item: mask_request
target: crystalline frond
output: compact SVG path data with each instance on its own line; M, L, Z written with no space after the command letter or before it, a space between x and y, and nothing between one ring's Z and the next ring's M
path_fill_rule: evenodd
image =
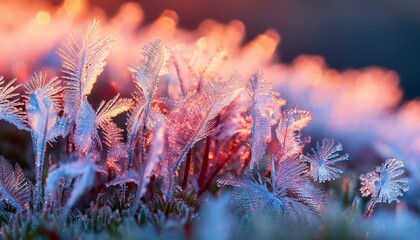
M43 95L54 103L57 109L61 104L62 100L61 92L65 89L61 85L58 77L52 77L52 78L48 80L46 74L46 72L42 73L43 72L38 72L33 74L33 79L26 84L25 85L26 93L29 94L32 92L36 92L37 91L42 92Z
M404 171L403 166L403 162L395 158L390 158L384 163L380 166L376 167L375 171L371 171L365 175L360 175L361 185L360 190L363 196L371 196L372 199L377 202L385 202L390 203L394 201L399 202L398 197L402 196L404 192L408 191L408 178L403 177Z
M252 120L251 130L252 138L252 153L250 165L251 169L260 161L264 154L266 150L267 143L271 137L271 132L270 111L273 111L274 101L271 88L264 80L261 72L259 72L254 74L251 78L250 82L249 93L251 97L251 102L250 113Z
M144 106L145 108L144 102L142 102L139 98L135 97L134 99L135 103L133 108L128 112L128 116L126 124L127 125L128 141L130 145L132 145L136 136L140 129L143 125L145 120L144 117Z
M174 108L168 116L166 136L167 141L165 145L166 148L163 157L162 163L166 166L172 166L173 169L168 171L169 175L168 178L173 178L181 163L189 150L195 143L209 135L213 127L213 119L219 114L221 110L228 106L244 88L242 79L239 75L235 73L226 81L222 82L210 81L202 87L201 91L192 93L184 103Z
M104 137L104 142L108 149L112 149L112 148L123 144L123 129L119 128L116 123L115 123L111 121L105 123L102 128Z
M311 114L307 111L301 110L294 108L295 109L290 109L283 112L283 115L276 130L276 133L280 146L278 153L276 155L276 160L281 161L290 157L297 154L301 153L303 146L301 139L300 131L309 124L312 119Z
M232 203L234 207L243 213L257 212L264 212L276 217L284 217L286 212L285 208L287 207L284 202L283 202L278 198L263 185L261 185L250 179L246 177L244 178L237 178L229 174L222 178L218 179L217 183L221 186L226 186L232 188Z
M102 72L105 65L105 59L109 53L110 44L114 39L110 36L100 36L98 28L99 22L95 19L89 26L83 39L78 39L72 34L69 35L66 40L58 51L58 53L62 59L62 69L65 86L65 105L67 114L70 116L72 121L74 120L78 108L84 96L89 95L96 80L98 75Z
M76 149L82 152L87 152L93 148L95 143L101 146L100 139L97 130L98 127L96 123L96 114L91 105L87 101L86 99L83 99L80 106L80 109L78 110L76 119L77 119L75 131L74 133Z
M67 121L65 117L59 117L58 114L61 107L62 99L61 93L63 89L58 78L54 77L48 80L45 73L40 72L34 74L32 80L28 82L25 86L28 99L26 104L28 125L29 124L36 136L36 141L40 142L45 141L51 141L60 136L65 136L67 132L66 125Z
M107 122L101 127L104 139L104 142L107 147L107 154L106 165L107 169L113 169L116 173L120 173L122 169L118 163L120 159L124 158L125 159L128 157L127 152L127 147L123 140L123 129L119 128L116 123L111 121Z
M302 160L310 164L310 168L308 174L312 178L320 183L338 178L343 171L333 166L338 162L348 160L349 154L340 155L339 152L343 150L342 143L334 144L334 140L328 139L323 139L322 144L316 143L316 149L312 149L312 154L307 154Z
M126 98L119 98L119 94L117 94L114 98L106 102L102 101L99 106L96 113L97 117L96 118L96 122L97 126L100 126L106 122L110 122L112 118L120 114L129 110L130 110L133 105L133 103L132 99Z
M130 69L133 73L133 74L138 91L140 91L141 95L145 98L146 102L151 102L156 92L158 84L159 76L165 73L165 68L167 61L169 57L169 51L163 44L160 40L156 40L151 42L143 47L143 57L140 62L140 67L130 67Z
M7 160L0 156L0 196L12 205L19 212L29 207L30 195L30 183L24 175L22 170L18 164L15 165L14 171L12 165Z
M11 80L4 86L5 82L2 75L0 77L0 120L4 120L14 125L20 129L25 130L29 129L24 124L25 120L24 115L21 110L19 106L20 106L18 99L19 94L14 92L20 85L16 86L12 86L16 79Z
M276 179L274 185L278 197L284 201L289 203L291 208L286 208L290 211L289 216L296 218L305 218L315 214L320 214L323 208L324 197L319 189L314 186L304 174L307 170L307 167L305 163L289 158L277 164L275 168Z

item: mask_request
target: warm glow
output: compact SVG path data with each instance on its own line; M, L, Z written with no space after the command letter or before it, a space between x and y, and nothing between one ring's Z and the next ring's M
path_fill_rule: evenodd
M66 13L70 15L75 15L82 11L82 10L86 4L85 0L65 0L63 6Z
M50 14L46 11L39 11L36 16L36 20L39 25L44 26L48 25L50 23L51 19Z

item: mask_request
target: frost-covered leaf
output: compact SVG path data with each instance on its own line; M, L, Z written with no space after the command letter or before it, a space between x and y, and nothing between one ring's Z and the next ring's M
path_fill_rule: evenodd
M12 205L19 212L29 207L30 195L30 183L24 175L22 170L17 163L14 170L13 167L7 160L0 156L0 196Z
M0 120L4 120L14 125L22 130L28 130L24 123L25 121L24 116L20 108L19 109L20 104L17 97L20 95L14 92L20 85L16 86L12 86L16 79L11 80L6 86L2 76L0 76Z
M300 219L306 219L311 220L315 215L319 215L323 209L324 197L321 191L313 185L309 179L304 174L307 170L306 164L291 158L289 158L277 164L275 171L275 180L274 185L277 196L285 202L287 206L287 213L291 218Z
M95 173L104 171L91 159L89 159L93 156L88 155L81 157L73 162L59 165L57 168L52 167L49 173L46 181L45 190L45 196L49 199L54 199L57 187L60 180L65 177L71 179L75 179L75 183L73 185L73 189L64 209L64 214L66 214L72 207L80 197L94 185Z
M60 85L57 77L47 80L46 74L40 72L34 74L32 80L25 85L28 98L26 105L28 123L32 130L31 134L33 138L33 143L35 148L36 158L35 162L36 174L35 208L39 207L42 197L42 181L44 157L46 148L46 143L53 141L59 136L65 136L66 132L66 125L67 121L65 117L58 117L61 99L60 93L63 89Z
M129 112L129 116L127 121L128 139L128 143L132 148L129 154L129 167L131 166L131 162L137 148L137 144L140 144L140 152L142 159L144 156L143 138L146 133L146 125L149 120L152 109L152 102L155 96L158 86L160 76L165 72L165 68L169 55L169 51L160 40L156 40L149 43L143 47L143 56L138 67L131 67L130 70L132 71L136 86L136 90L133 97L136 102L136 106Z
M62 59L62 71L65 75L62 77L65 81L65 103L66 113L69 115L72 122L76 119L76 115L83 98L90 94L93 86L97 79L98 75L102 72L105 65L105 59L109 54L110 43L113 42L113 38L107 35L105 36L100 36L98 28L99 22L95 19L89 26L83 39L78 39L72 34L69 35L58 52Z
M91 105L90 105L85 98L81 103L80 108L77 113L76 119L77 119L76 127L74 132L76 149L82 152L86 152L90 151L93 147L95 143L101 146L100 139L97 131L96 118L96 114Z
M162 166L163 175L165 179L164 189L168 194L173 184L173 179L175 174L190 148L194 146L195 143L204 138L210 133L213 127L213 120L219 113L222 109L229 105L244 88L241 77L237 74L233 74L227 81L221 82L211 81L204 85L200 92L190 94L187 100L172 110L168 117L168 121L166 135L167 142L165 144L166 148L163 155Z
M277 137L280 144L280 148L276 156L277 161L282 161L294 155L301 153L303 146L301 139L300 131L310 123L312 117L308 111L301 110L294 108L295 109L290 109L283 112L283 115L276 130Z
M274 101L271 88L264 80L261 73L256 73L251 77L250 84L250 89L251 103L250 112L252 120L251 130L252 138L251 160L250 165L251 169L260 161L266 151L267 143L271 137L270 111L272 111Z
M131 109L133 102L131 99L125 98L119 98L119 94L112 99L106 102L102 101L99 106L96 113L97 117L96 118L96 123L99 127L100 126L107 122L111 121L112 118L118 115Z
M317 141L316 149L312 149L312 154L307 154L302 160L310 164L309 175L311 177L316 181L320 182L320 183L338 178L343 171L333 166L338 162L348 160L349 154L340 155L339 152L343 150L341 143L334 145L334 140L328 139L323 139L321 145Z
M285 209L286 205L278 198L264 186L259 184L253 180L248 178L236 178L231 175L227 175L217 181L219 185L224 186L229 186L232 190L232 203L235 208L240 210L243 213L259 213L259 212L272 214L274 216L281 217L285 213Z
M156 40L149 43L143 47L143 57L140 62L140 66L136 67L130 67L130 69L133 73L133 74L137 88L141 95L145 100L148 104L152 101L157 89L159 77L164 71L166 63L169 57L169 51L163 44L160 40Z
M399 202L398 197L402 196L404 192L408 191L407 178L403 177L404 171L403 166L403 162L395 158L390 158L384 163L380 166L376 167L375 171L371 171L365 175L360 175L361 185L360 191L363 197L371 196L372 200L379 203L383 202L390 203L394 201Z
M263 212L277 218L284 218L290 220L302 220L310 222L314 220L315 216L320 214L323 207L323 202L324 198L322 194L303 174L306 170L305 164L294 159L287 159L278 164L274 173L275 177L273 177L274 181L272 181L269 188L266 182L256 181L248 176L241 178L235 178L230 175L217 181L219 185L231 186L232 192L232 203L236 208L240 208L244 213L253 212Z
M121 113L130 109L132 105L131 99L119 99L119 94L108 102L104 101L100 103L99 107L96 113L86 99L83 99L81 103L80 108L77 113L76 119L75 138L76 149L77 149L83 152L87 152L91 150L95 145L95 144L102 148L100 139L98 133L98 128L103 126L111 121L111 119Z
M106 165L109 169L113 169L116 173L120 173L122 169L118 162L122 158L127 159L128 155L127 154L127 147L123 140L123 129L119 128L114 122L110 121L102 125L102 130L104 138L104 142L107 147L107 158Z
M26 92L29 96L26 105L28 123L37 138L36 142L46 141L46 142L54 140L57 136L64 136L66 133L66 118L58 116L61 100L61 92L63 89L60 85L60 80L56 77L47 80L46 74L40 72L34 74L32 80L25 85ZM40 139L45 138L47 139Z

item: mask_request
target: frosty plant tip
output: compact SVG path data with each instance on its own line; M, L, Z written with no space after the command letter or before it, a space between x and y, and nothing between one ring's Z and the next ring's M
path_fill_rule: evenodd
M113 37L99 34L98 21L94 20L88 27L85 36L69 35L58 52L62 60L62 77L50 77L44 72L35 73L32 80L25 84L25 100L20 102L13 79L7 83L0 77L0 118L31 134L34 149L35 175L34 188L18 165L14 166L0 156L0 188L2 213L10 212L6 222L13 222L21 214L26 222L42 213L42 217L60 216L73 223L89 217L85 210L107 212L121 223L123 218L135 219L139 225L143 216L149 214L156 229L174 220L186 225L196 213L202 197L205 193L221 194L219 188L231 192L230 207L238 215L262 213L288 221L315 222L327 207L328 194L319 188L320 184L338 179L343 172L338 165L349 158L342 145L330 139L324 139L309 153L304 154L304 146L311 140L301 132L312 121L312 115L307 111L296 108L283 109L286 103L264 78L263 73L258 70L248 81L235 71L226 76L220 74L227 53L219 49L212 55L204 54L201 48L186 54L180 45L170 49L159 40L152 41L143 47L139 63L129 63L135 88L130 97L122 97L118 94L94 107L90 100L98 78L104 69ZM362 196L372 197L366 214L371 215L376 203L396 201L407 189L407 179L403 177L402 160L389 159L374 171L360 177ZM62 137L65 151L52 155L52 142ZM126 126L114 118L127 112ZM49 165L48 173L43 172L45 164Z

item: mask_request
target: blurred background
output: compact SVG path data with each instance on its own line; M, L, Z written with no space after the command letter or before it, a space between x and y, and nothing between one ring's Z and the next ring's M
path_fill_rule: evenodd
M196 29L203 20L211 18L221 22L227 23L235 19L242 21L246 27L246 39L251 40L271 27L281 34L281 43L278 49L280 61L288 63L301 54L314 54L323 56L329 66L336 69L361 68L374 65L394 70L400 77L405 99L410 99L420 96L420 2L416 0L346 0L342 1L332 0L232 0L145 0L140 2L145 14L145 22L151 23L166 9L174 10L179 16L179 26L190 29ZM99 0L91 0L90 4L102 7L110 15L116 14L124 0L103 1ZM58 5L61 1L55 0Z
M246 27L246 40L251 40L271 27L281 34L281 43L278 48L279 57L282 62L289 63L298 56L302 54L314 54L323 56L329 66L336 69L343 70L350 68L361 68L369 66L378 66L396 71L400 77L405 99L412 99L420 96L420 5L418 0L346 0L342 1L332 0L232 0L137 0L144 12L144 23L150 23L156 20L165 9L175 10L179 17L178 26L191 30L196 29L203 20L210 18L223 23L227 23L235 19L242 21ZM108 17L113 17L127 0L114 0L110 1L96 0L71 1L59 0L0 0L3 4L21 2L26 6L36 8L42 8L46 2L51 5L60 6L67 2L75 2L92 7L98 7L104 10Z

